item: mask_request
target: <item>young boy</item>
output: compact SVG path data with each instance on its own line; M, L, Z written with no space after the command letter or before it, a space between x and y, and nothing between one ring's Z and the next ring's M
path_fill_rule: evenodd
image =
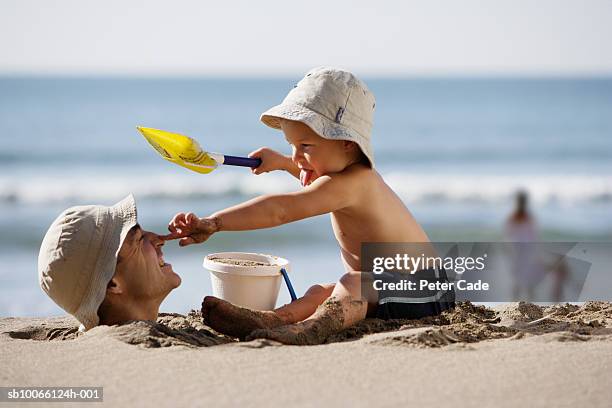
M378 299L365 299L361 289L361 244L365 242L429 242L428 237L399 198L374 169L373 151L370 142L375 98L362 82L349 72L333 68L323 67L311 70L289 93L281 104L270 109L261 116L262 122L275 129L281 129L292 148L292 157L287 157L266 147L251 153L251 157L261 158L262 164L252 171L256 174L277 170L285 170L300 180L303 188L297 192L261 196L215 213L205 218L199 218L192 213L179 213L170 222L168 239L180 239L180 246L204 242L214 232L248 230L272 227L318 215L328 213L346 271L336 284L314 285L298 300L272 311L256 311L238 307L211 296L204 299L202 312L206 323L218 331L241 338L268 338L288 344L319 344L332 334L352 325L369 315L387 318L415 318L439 313L452 305L446 303L408 304L394 305L390 303L378 304Z

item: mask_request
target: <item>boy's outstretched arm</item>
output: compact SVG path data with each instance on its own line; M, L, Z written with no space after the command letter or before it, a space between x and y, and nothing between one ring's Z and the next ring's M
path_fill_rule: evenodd
M215 213L210 218L219 218L222 231L232 231L247 230L273 227L306 218L335 211L350 205L352 200L351 192L355 190L348 186L344 179L348 176L341 174L320 177L307 187L297 192L261 196Z
M331 212L350 206L355 199L354 195L356 178L350 175L342 174L335 174L320 177L307 187L300 191L286 194L264 195L215 213L205 218L199 218L193 214L177 214L168 226L171 233L166 239L182 238L179 244L184 245L204 242L212 234L219 231L235 231L259 229L273 227L306 218Z

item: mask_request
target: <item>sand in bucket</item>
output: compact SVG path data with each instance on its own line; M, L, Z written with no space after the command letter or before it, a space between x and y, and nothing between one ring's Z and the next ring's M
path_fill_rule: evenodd
M239 306L257 310L273 310L276 304L282 279L280 269L284 268L289 273L290 265L286 259L264 254L237 252L212 253L205 257L203 266L210 271L213 295Z

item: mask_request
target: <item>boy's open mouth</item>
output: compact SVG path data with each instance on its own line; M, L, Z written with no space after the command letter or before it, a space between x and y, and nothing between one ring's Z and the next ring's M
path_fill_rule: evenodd
M310 184L314 179L314 171L309 169L305 169L303 167L300 171L300 179L301 185L305 187L306 186Z

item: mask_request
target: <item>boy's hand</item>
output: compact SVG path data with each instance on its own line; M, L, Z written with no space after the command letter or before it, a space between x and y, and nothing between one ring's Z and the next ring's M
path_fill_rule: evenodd
M256 175L276 170L287 170L287 163L289 158L276 151L266 147L264 147L251 152L247 157L253 158L257 158L261 159L262 163L257 167L251 169L252 173L256 174Z
M163 238L166 240L180 239L179 244L181 246L185 246L196 243L201 243L205 241L214 233L220 230L220 223L218 217L206 218L198 218L194 213L177 213L167 226L170 233Z

